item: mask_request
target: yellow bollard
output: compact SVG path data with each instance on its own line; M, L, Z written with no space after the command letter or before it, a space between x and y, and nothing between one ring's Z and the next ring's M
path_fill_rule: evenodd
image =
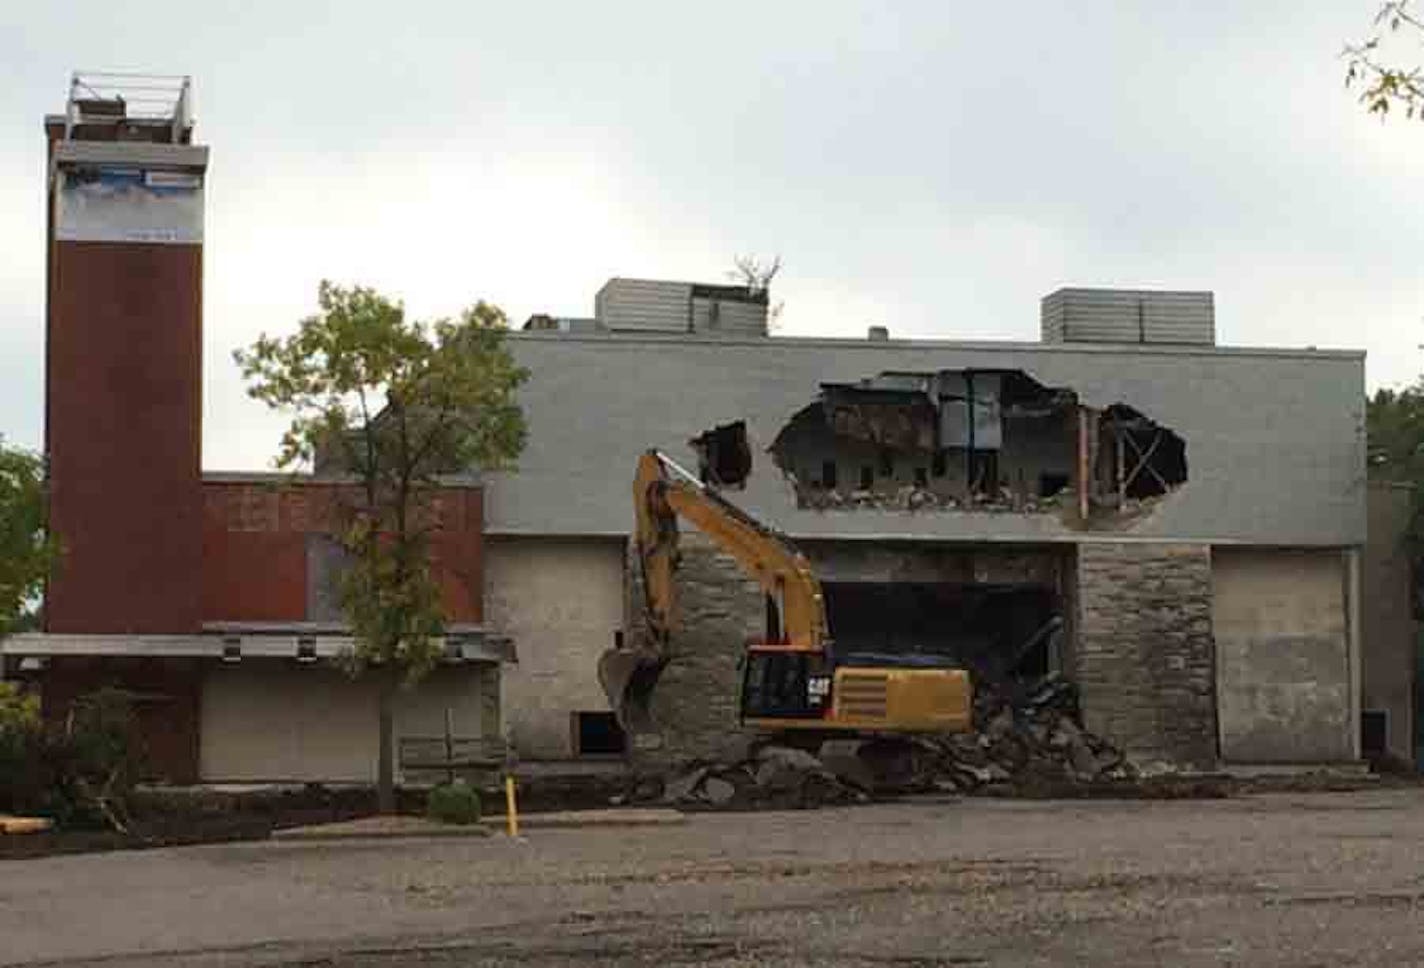
M512 838L519 837L519 830L514 777L510 774L506 774L505 783L507 833Z

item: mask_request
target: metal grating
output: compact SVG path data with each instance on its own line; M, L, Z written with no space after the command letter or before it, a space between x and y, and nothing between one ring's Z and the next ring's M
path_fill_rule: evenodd
M838 712L842 717L858 719L886 719L888 711L888 676L883 673L844 671L837 678L835 699Z

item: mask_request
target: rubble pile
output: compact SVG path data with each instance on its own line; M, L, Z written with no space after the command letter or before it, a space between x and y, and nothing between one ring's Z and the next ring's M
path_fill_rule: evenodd
M749 746L744 753L711 761L692 761L662 775L644 775L635 780L627 793L614 799L614 803L651 802L692 809L800 809L867 801L870 793L835 773L819 757L803 750L779 745Z
M968 733L918 739L917 743L929 753L928 771L936 788L986 792L1025 793L1068 785L1134 780L1139 774L1122 752L1105 739L1082 728L1076 686L1053 673L1026 690L1012 686L980 687L975 706L975 730Z
M791 809L864 802L877 795L932 791L1008 795L1060 794L1141 779L1138 771L1114 745L1082 727L1076 688L1055 673L1028 688L1018 685L980 688L975 707L975 730L962 734L914 737L899 745L897 752L909 769L886 771L874 768L876 756L865 756L870 747L883 754L887 743L860 743L858 752L842 748L856 743L828 743L819 755L783 745L751 745L725 757L689 762L666 772L640 775L614 803L658 803L692 809Z

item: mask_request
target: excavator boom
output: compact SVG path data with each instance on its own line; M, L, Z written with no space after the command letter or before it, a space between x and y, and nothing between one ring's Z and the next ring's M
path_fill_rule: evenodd
M770 628L765 641L746 643L740 711L745 726L778 734L894 737L965 730L971 723L972 691L967 672L948 658L930 655L832 654L822 588L806 558L787 539L724 498L703 480L734 487L746 476L750 457L741 423L715 429L716 445L702 444L720 454L701 453L704 477L695 476L655 449L639 457L633 488L636 521L635 546L643 584L644 634L600 657L599 678L624 731L633 736L657 733L649 702L661 673L673 657L672 643L679 624L676 578L680 517L691 523L754 578L775 605L779 628ZM734 460L716 460L730 453Z
M675 578L678 556L678 517L685 518L737 561L776 602L782 628L777 643L799 651L820 652L826 644L826 617L821 587L805 557L778 534L725 499L663 453L650 449L639 458L633 486L636 526L634 542L644 588L645 635L631 647L608 650L599 661L599 678L624 730L632 734L654 732L649 703L652 691L671 656L670 645L679 623Z

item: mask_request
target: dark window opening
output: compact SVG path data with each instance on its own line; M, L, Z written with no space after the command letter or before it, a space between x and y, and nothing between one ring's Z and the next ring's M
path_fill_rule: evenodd
M581 756L590 755L612 755L625 753L626 747L626 737L614 714L610 712L574 712L575 724L576 754Z
M926 467L916 467L914 470L914 479L915 485L922 488L928 486L928 473Z
M822 486L828 489L834 489L838 482L836 461L831 460L827 460L822 463Z
M940 477L946 476L947 468L946 453L942 450L937 450L933 456L931 468L933 476Z
M1048 498L1056 496L1068 487L1071 478L1068 474L1050 473L1044 473L1039 476L1039 497Z
M1000 490L998 459L998 453L994 451L980 451L973 454L970 470L970 492L977 496L996 497Z
M861 466L860 473L860 490L869 490L873 488L874 482L874 470L870 465Z
M776 599L771 595L765 595L765 637L767 642L781 642L784 638L779 608Z
M894 470L894 461L892 453L888 450L881 450L879 457L879 468L881 476L887 478L893 478Z

